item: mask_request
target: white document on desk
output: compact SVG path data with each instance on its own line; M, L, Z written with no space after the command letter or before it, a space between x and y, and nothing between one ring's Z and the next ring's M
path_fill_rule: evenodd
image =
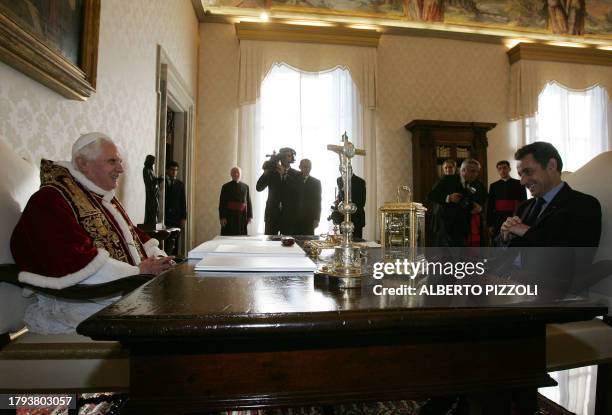
M212 254L245 254L268 255L278 256L291 255L305 255L305 253L299 246L295 245L291 247L283 247L279 241L267 241L252 239L214 239L203 243L189 251L188 256L189 259L201 259L207 255Z
M297 244L287 247L282 246L279 241L263 241L258 243L240 244L222 244L216 247L213 251L208 254L213 255L220 255L237 254L246 255L269 256L305 256L305 252Z
M317 268L314 262L309 258L305 256L263 256L232 254L225 255L207 255L195 265L195 271L221 271L228 272L232 271L245 272L284 272L288 273L295 272L314 272Z

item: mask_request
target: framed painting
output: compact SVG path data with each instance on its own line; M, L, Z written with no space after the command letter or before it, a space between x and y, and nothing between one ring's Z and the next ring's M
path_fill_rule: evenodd
M85 100L95 92L96 82L99 29L100 0L63 0L59 1L47 0L0 0L0 59L25 74L69 99Z

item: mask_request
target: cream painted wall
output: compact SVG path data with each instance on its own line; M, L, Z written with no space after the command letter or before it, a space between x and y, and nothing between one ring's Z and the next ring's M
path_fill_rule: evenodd
M56 160L69 159L71 145L80 134L91 131L104 131L116 140L125 150L126 172L122 178L118 194L134 222L143 222L145 193L142 177L142 167L146 154L155 153L156 121L156 48L160 43L183 78L190 93L195 97L197 81L198 22L190 0L105 0L101 2L100 35L98 62L97 92L86 102L68 100L0 62L0 140L6 141L22 156L38 164L41 158Z
M489 178L496 180L495 161L502 158L512 159L515 144L510 138L510 126L506 119L506 113L509 78L509 65L502 45L440 39L382 35L378 49L377 108L378 204L393 198L396 186L412 182L410 133L403 126L413 119L437 119L455 121L495 122L499 125L489 133ZM198 125L200 140L198 147L197 198L198 214L196 243L210 238L219 232L217 208L219 191L222 184L229 180L229 169L237 160L237 90L239 47L233 26L222 24L200 24L199 118Z
M237 87L238 79L239 45L233 25L225 24L200 24L200 42L198 98L199 114L197 124L199 139L197 144L196 181L196 199L197 213L195 237L195 244L212 238L219 233L218 206L219 193L222 184L230 180L229 170L237 163L238 91Z
M496 127L488 133L488 177L494 181L498 179L494 163L500 159L511 159L514 151L506 114L509 79L509 65L503 45L441 39L398 36L382 36L378 49L377 108L377 131L379 178L379 200L391 200L398 185L412 182L412 158L411 135L403 126L415 119L497 123Z

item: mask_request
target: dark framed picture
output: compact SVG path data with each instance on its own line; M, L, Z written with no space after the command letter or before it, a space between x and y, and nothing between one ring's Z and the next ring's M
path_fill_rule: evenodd
M100 0L0 0L0 59L20 71L69 99L85 100L95 92L99 29Z

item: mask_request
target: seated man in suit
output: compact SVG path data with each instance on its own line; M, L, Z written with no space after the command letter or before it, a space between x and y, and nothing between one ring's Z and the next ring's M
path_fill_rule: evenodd
M30 199L11 236L11 250L20 272L18 277L21 282L44 288L60 289L79 284L96 284L111 281L138 274L158 274L174 265L171 257L166 257L164 252L159 249L157 240L152 239L134 225L115 196L119 176L123 173L123 162L117 147L109 137L100 133L90 133L80 137L72 146L72 162L52 162L44 160L41 164L41 187ZM30 331L41 333L61 333L72 332L81 321L113 302L116 298L85 302L68 301L37 293L37 301L27 308L24 319Z
M513 272L510 277L520 281L526 275L546 283L549 294L556 296L564 295L570 287L572 275L591 264L598 244L601 232L601 207L599 201L591 196L574 190L566 183L561 180L562 160L556 148L548 142L534 142L519 149L515 154L522 185L529 189L533 197L520 205L515 216L507 218L501 227L501 241L504 245L517 248L518 256L512 260L515 266L528 273Z
M304 235L314 235L314 231L319 225L321 210L321 181L309 175L313 164L309 159L301 159L299 166L301 173L302 186L300 194L300 204L298 208L297 221L297 234Z
M480 172L480 163L474 159L465 159L461 165L460 175L444 175L434 186L428 196L428 200L438 204L436 223L440 224L434 239L434 246L479 246L482 242L482 212L486 197L484 186L477 178Z

